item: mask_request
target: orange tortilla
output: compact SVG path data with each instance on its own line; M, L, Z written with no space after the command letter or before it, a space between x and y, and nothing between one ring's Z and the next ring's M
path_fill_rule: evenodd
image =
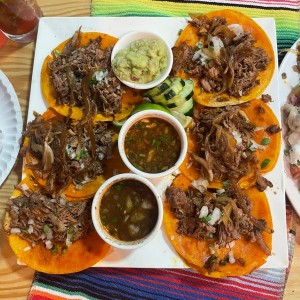
M100 186L105 180L105 177L102 175L98 175L94 180L83 185L79 188L71 182L62 192L62 195L65 195L66 199L70 201L75 201L84 200L93 197L96 192ZM41 178L38 171L31 169L26 168L26 163L33 163L33 158L27 153L25 157L25 167L23 173L34 178L41 188L47 185L46 179ZM48 120L55 117L59 117L61 115L53 108L49 108L41 115L44 119ZM26 138L23 145L23 149L28 143L28 138Z
M249 106L240 108L245 112L251 123L255 124L259 128L263 128L254 133L253 140L260 145L263 138L269 138L270 144L265 146L265 150L259 149L255 152L258 161L257 166L260 173L265 174L273 170L278 160L281 148L281 132L274 134L267 133L264 129L272 125L276 125L280 127L278 120L269 105L258 99L254 99L249 102ZM191 181L196 180L200 177L200 172L194 165L190 165L190 156L189 152L196 152L196 141L190 132L187 133L188 141L188 152L183 162L179 168L182 173ZM247 176L242 177L239 182L243 188L251 186L255 177L253 171ZM212 181L209 186L211 188L222 188L223 184L217 181ZM270 161L266 167L262 168L261 165L265 159L270 159ZM260 107L266 112L262 114L258 114L258 109Z
M242 276L250 273L265 263L268 256L263 251L256 243L249 243L244 239L236 240L231 249L233 252L235 259L242 258L245 262L245 267L236 262L235 264L228 263L224 266L220 266L218 271L209 272L204 267L205 260L211 255L209 248L214 241L213 239L207 240L198 240L191 237L180 235L176 232L177 228L177 221L170 209L169 205L165 200L164 207L164 219L163 221L166 234L170 242L183 260L192 268L206 276L218 278L233 276ZM258 219L265 219L267 223L267 227L272 228L273 226L271 213L267 197L264 193L253 188L246 191L246 193L251 200L253 205L252 215ZM183 174L179 174L174 180L172 185L185 190L189 187L191 182ZM227 256L230 249L228 248L215 249L217 257L223 258ZM262 234L268 247L272 250L272 235L264 232Z
M52 84L50 76L51 72L47 64L55 57L55 51L61 51L67 43L69 39L60 44L52 51L50 55L46 57L43 63L41 71L41 88L43 96L46 102L49 106L53 108L59 113L64 116L68 116L73 119L81 120L83 116L83 112L82 108L76 106L72 107L67 105L56 105L55 91ZM141 102L142 96L131 89L125 87L125 91L122 97L122 111L114 116L107 117L102 114L97 114L94 118L95 121L104 121L121 120L127 117L131 112L137 103ZM101 49L105 49L110 46L112 46L116 43L118 39L114 37L107 34L95 32L82 32L81 42L80 46L84 46L88 44L91 39L95 39L100 36L102 38L101 43Z
M225 93L216 96L216 94L204 92L199 85L197 80L193 78L195 85L193 99L204 106L217 107L240 104L252 100L262 94L269 84L273 75L275 67L275 60L274 51L271 42L266 33L258 24L249 17L240 12L228 9L223 10L213 11L206 14L207 18L212 18L218 16L224 17L227 21L228 24L241 24L245 31L251 32L252 35L256 40L255 46L264 49L271 60L266 70L260 71L257 79L260 79L260 84L251 89L249 93L239 98L232 97ZM199 40L197 33L197 29L190 24L188 24L181 34L176 42L175 47L184 42L188 45L194 48ZM188 77L188 74L181 71L177 75L181 77Z
M19 261L26 264L29 267L37 271L52 274L64 274L78 272L92 266L102 259L108 253L111 248L108 244L103 241L94 230L87 236L74 242L67 250L65 253L62 253L61 246L58 246L58 251L55 255L49 250L45 248L44 244L39 244L34 247L32 247L30 243L16 234L8 234L8 241L12 249ZM27 177L19 183L19 186L26 186L33 191L38 189L39 187L35 180L29 177ZM6 212L4 228L9 229L10 218ZM15 189L12 194L12 197L17 197L21 195L21 191Z

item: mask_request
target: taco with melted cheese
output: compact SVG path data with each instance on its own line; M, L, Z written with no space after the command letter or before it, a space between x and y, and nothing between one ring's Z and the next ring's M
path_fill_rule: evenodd
M8 236L8 241L12 249L20 262L24 263L29 267L35 270L47 273L62 274L77 272L92 266L104 257L110 249L110 246L101 239L96 232L93 226L90 213L92 199L82 201L70 202L61 197L55 199L50 195L41 192L36 181L30 177L26 177L22 182L17 185L8 203L5 218L4 229Z
M122 85L113 72L110 64L112 48L118 39L107 34L95 32L81 32L80 27L71 38L58 45L44 61L41 72L41 87L42 93L47 104L61 114L77 120L92 118L97 121L106 121L123 119L129 115L135 104L141 101L141 96L134 91Z
M219 278L231 276L240 276L248 274L262 265L271 254L272 248L272 217L266 195L254 188L242 190L235 180L231 180L229 187L223 190L208 190L201 192L193 187L190 180L181 173L174 180L172 185L166 189L166 199L164 205L164 225L166 234L170 242L183 260L191 267L206 276Z
M272 78L274 70L275 62L274 52L270 41L267 35L264 31L257 23L247 16L239 12L232 10L221 10L212 12L205 14L191 14L191 19L186 27L181 33L172 50L174 56L172 73L183 78L192 78L195 84L194 93L194 100L203 105L213 107L218 107L243 103L258 97L266 89Z
M57 113L53 108L49 108L44 114L40 115L36 113L33 121L29 122L26 129L23 133L25 140L22 150L24 158L24 173L33 176L39 184L41 189L54 197L60 197L62 193L70 200L83 200L93 197L95 193L104 180L105 163L107 158L112 156L114 146L117 138L115 133L109 122L94 122L90 120L86 123L68 118Z

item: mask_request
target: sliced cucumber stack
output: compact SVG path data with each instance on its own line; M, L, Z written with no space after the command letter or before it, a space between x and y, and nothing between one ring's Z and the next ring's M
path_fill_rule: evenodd
M171 112L174 111L184 114L188 115L192 114L194 106L194 101L192 97L194 93L194 81L187 79L182 79L178 77L171 78L167 78L163 83L147 92L146 95L148 97L154 102L162 105L169 109Z

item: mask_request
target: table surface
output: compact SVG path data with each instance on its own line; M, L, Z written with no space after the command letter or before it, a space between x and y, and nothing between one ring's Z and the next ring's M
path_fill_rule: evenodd
M29 98L30 86L35 44L33 43L24 45L15 43L8 41L0 50L0 67L10 80L15 89L19 99L21 107L23 120L27 120L27 114ZM7 299L26 299L34 275L34 271L24 266L19 266L16 262L16 258L8 244L3 230L0 230L0 298ZM59 0L37 0L43 11L45 16L90 16L90 0L64 0L63 2ZM300 271L300 218L295 215L296 229L296 240L293 260L283 299L300 299L300 287L299 283ZM12 171L0 189L0 224L2 224L7 200L12 192L14 185L20 181L21 175L22 162L20 158L16 163Z

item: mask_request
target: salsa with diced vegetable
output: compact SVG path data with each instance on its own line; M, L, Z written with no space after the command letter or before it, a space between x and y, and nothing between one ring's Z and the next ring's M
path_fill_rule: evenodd
M125 152L128 159L136 168L144 172L151 173L158 173L166 171L175 164L179 157L181 149L181 144L179 135L176 129L168 122L162 119L153 117L154 118L146 118L139 121L132 126L128 131L125 138Z
M104 225L109 234L122 241L134 241L142 238L149 234L155 226L158 216L158 205L154 194L146 185L139 181L132 179L122 180L112 185L106 192L101 202L100 209L100 216L102 224Z

